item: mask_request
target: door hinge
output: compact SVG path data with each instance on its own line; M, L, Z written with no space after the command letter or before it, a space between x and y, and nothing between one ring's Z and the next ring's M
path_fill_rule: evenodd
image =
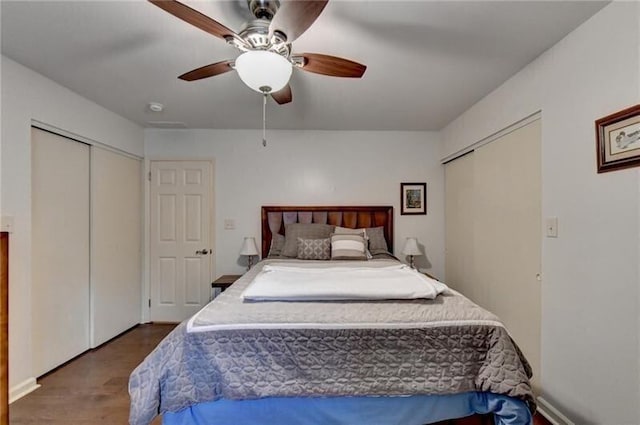
M148 181L151 181L151 176L152 174L150 170L148 173Z
M148 307L151 308L151 299L148 299Z

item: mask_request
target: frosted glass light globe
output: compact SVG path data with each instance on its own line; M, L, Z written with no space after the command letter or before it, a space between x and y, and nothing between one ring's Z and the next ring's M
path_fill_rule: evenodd
M235 62L235 68L242 81L249 87L254 90L261 93L274 93L285 87L288 83L292 73L292 65L287 59L280 55L269 51L258 50L256 51L248 51L240 55Z

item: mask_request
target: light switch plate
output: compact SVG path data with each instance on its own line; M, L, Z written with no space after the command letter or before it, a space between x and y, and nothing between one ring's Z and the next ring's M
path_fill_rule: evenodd
M550 238L557 238L558 236L558 218L556 217L548 217L545 222L546 232L546 236Z
M12 233L14 230L14 217L12 216L2 216L1 218L0 227L0 231L2 231Z
M235 220L231 219L225 219L224 222L224 229L227 230L234 230L235 228Z

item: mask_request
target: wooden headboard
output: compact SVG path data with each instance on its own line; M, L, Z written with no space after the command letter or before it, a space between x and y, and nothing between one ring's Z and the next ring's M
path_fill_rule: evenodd
M262 250L262 258L266 258L269 252L273 233L279 233L284 235L284 225L292 223L319 223L352 228L383 227L385 237L389 251L393 254L393 206L263 206L261 210Z

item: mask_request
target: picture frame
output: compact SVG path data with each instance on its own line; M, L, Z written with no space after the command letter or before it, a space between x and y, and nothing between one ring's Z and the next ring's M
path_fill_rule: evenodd
M597 160L597 172L601 173L635 167L640 165L640 104L638 104L602 118L595 121Z
M427 198L426 196L427 192L426 183L401 183L401 206L400 211L401 215L427 215Z

